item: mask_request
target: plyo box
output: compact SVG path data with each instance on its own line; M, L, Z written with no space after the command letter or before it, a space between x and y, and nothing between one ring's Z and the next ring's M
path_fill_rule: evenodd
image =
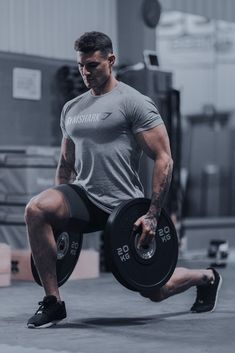
M74 270L69 279L69 280L73 280L93 278L99 277L99 252L95 250L91 249L85 249L81 251L81 252L77 263ZM32 274L31 269L31 264L30 260L31 252L30 250L12 250L11 259L11 280L34 281Z
M11 283L11 250L9 245L4 243L0 243L0 287L2 287L9 286Z

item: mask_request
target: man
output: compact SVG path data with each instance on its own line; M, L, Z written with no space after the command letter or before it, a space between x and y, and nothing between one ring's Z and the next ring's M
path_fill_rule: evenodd
M109 215L116 206L124 200L145 196L138 174L139 162L142 150L155 161L152 182L152 200L148 212L136 221L133 227L143 226L139 246L150 242L155 232L162 205L170 185L173 165L167 132L157 109L152 100L122 82L118 82L112 72L115 61L111 39L101 32L87 32L75 42L79 70L89 91L66 103L61 113L61 127L63 135L61 146L61 153L56 175L56 186L43 192L31 200L26 208L25 216L31 249L45 292L45 296L38 309L28 322L28 328L48 327L66 317L65 303L61 300L56 279L56 246L52 229L65 227L71 219L76 220L82 232L96 231L104 228ZM160 301L185 290L192 286L197 286L198 292L197 299L191 310L196 312L211 311L215 308L218 290L221 284L221 277L214 269L192 270L177 268L169 282L158 291L144 295L154 301Z

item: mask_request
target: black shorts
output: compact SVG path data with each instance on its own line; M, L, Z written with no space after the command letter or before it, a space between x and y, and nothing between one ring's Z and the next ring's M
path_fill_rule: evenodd
M64 195L65 200L67 204L70 215L70 223L76 225L81 232L86 233L94 232L104 229L108 218L110 214L106 212L93 203L88 197L85 190L77 185L71 184L62 184L52 188L59 191Z

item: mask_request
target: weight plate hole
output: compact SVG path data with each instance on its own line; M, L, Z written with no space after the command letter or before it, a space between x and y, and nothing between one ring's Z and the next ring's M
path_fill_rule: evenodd
M62 260L67 253L69 248L69 234L65 232L64 232L60 234L57 239L57 260Z
M139 240L141 235L142 234L138 233L135 235L134 246L135 250L137 254L140 258L144 260L148 260L152 258L154 255L156 251L156 240L154 237L152 240L149 244L144 245L140 247L138 247Z

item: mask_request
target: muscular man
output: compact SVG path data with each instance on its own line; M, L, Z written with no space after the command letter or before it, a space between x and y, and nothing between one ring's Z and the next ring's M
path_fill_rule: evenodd
M28 328L48 327L66 317L65 303L61 299L57 284L56 273L57 251L52 229L65 227L71 221L75 219L82 232L89 232L103 229L112 210L123 201L131 198L144 197L144 191L138 175L139 163L142 151L154 160L152 183L152 200L148 212L136 221L133 227L142 226L142 234L140 238L140 245L150 241L154 234L162 205L170 185L173 165L166 128L153 101L124 83L117 81L112 71L115 60L111 39L101 32L89 32L82 35L75 43L78 67L88 91L65 104L61 116L61 127L63 135L61 146L61 153L56 175L56 186L41 193L30 201L26 208L25 217L32 254L45 292L45 296L38 309L28 322ZM190 270L185 268L176 268L169 282L158 290L144 295L154 301L161 301L192 286L197 286L197 298L191 309L195 313L215 310L218 291L222 281L221 276L213 269Z

